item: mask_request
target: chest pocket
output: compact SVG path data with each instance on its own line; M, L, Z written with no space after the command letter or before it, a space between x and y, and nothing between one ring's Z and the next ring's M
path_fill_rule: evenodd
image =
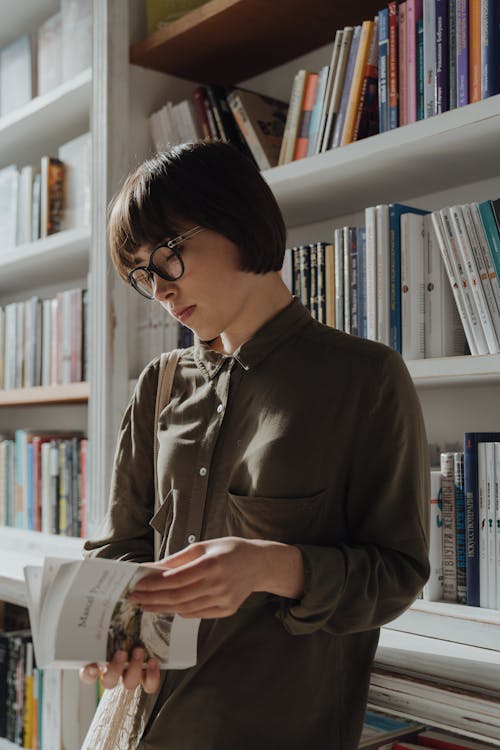
M226 517L227 534L247 538L266 539L290 544L314 542L321 530L324 507L327 491L324 490L312 496L299 498L280 498L237 495L228 491L228 499Z

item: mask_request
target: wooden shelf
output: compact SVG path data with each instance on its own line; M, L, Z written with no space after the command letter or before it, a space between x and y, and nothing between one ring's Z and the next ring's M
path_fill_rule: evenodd
M38 387L8 390L0 390L0 407L58 404L83 403L88 401L90 389L88 383L84 382L80 383L73 383L65 385L57 385L45 387Z
M0 275L0 294L6 295L25 289L31 289L45 283L50 283L55 277L58 281L73 280L77 277L86 275L89 267L89 253L91 233L89 227L84 227L62 231L35 242L17 246L6 250L0 249L0 264L2 271Z
M43 153L57 154L57 148L66 141L88 130L92 87L92 75L89 69L80 73L73 79L64 83L43 95L35 98L20 108L0 118L0 167L10 164L24 165L38 162Z
M226 84L235 83L254 76L328 43L333 44L336 30L348 24L359 23L364 19L374 17L380 8L380 2L365 0L356 4L341 0L335 3L329 0L232 0L211 0L131 47L131 63L198 82Z
M376 204L407 201L415 197L490 178L498 178L498 161L491 156L500 152L500 94L488 99L338 148L265 171L263 175L274 192L289 227L298 226L357 212Z
M24 565L41 565L45 556L54 556L75 559L81 558L83 539L74 538L0 526L0 600L6 601L23 606L26 604L23 570Z
M421 387L446 386L488 383L500 383L500 354L487 355L423 359L407 361L407 366L416 386Z

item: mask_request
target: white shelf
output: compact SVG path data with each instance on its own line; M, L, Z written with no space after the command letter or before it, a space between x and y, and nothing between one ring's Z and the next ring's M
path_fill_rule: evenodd
M88 130L92 84L92 72L89 68L79 74L73 79L64 83L43 95L35 98L20 108L0 118L0 167L9 164L25 165L38 162L44 153L55 156L59 145Z
M36 29L48 18L59 10L61 4L56 0L36 0L36 2L12 2L12 0L0 0L0 18L9 20L0 25L0 47L4 46L18 37L27 32L28 29Z
M444 602L427 602L418 599L405 613L387 625L386 629L406 632L411 634L449 641L459 644L500 652L500 610L493 610Z
M416 385L422 387L440 385L455 385L474 384L494 382L500 383L500 354L490 355L470 356L422 359L409 361L406 363Z
M4 738L0 738L0 750L20 750L20 746L15 744Z
M24 606L26 603L24 586L23 567L27 565L40 565L45 556L65 557L79 559L81 555L83 543L83 539L53 535L13 528L0 527L0 600L7 601Z
M271 187L279 203L288 226L293 227L360 211L371 205L404 201L412 197L498 176L498 160L496 156L500 151L500 94L488 99L326 152L265 171L263 175Z
M49 283L55 278L62 281L66 278L71 279L84 275L88 272L90 239L91 234L89 227L84 227L62 231L35 242L17 246L6 251L0 250L0 295L23 289L30 289L44 283Z

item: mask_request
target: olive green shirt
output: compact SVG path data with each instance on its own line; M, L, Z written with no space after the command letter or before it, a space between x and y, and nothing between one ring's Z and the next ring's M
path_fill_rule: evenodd
M146 750L326 750L353 750L357 747L380 626L401 614L417 596L428 576L428 467L425 429L415 388L400 355L384 345L351 336L316 322L296 298L232 355L218 353L199 342L182 353L176 372L171 399L160 415L158 470L162 505L154 520L153 426L159 363L158 357L144 369L123 419L113 474L109 513L99 538L85 544L92 554L141 562L153 560L153 526L163 534L162 555L172 554L192 542L228 535L273 540L298 546L302 550L306 580L304 597L296 601L263 592L253 593L232 617L201 620L196 667L167 673L141 745Z

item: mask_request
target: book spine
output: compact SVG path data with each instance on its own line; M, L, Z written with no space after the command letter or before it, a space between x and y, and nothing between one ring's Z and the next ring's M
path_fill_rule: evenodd
M317 153L317 146L320 135L320 126L325 102L326 90L329 73L329 66L323 66L319 73L315 100L310 120L308 135L307 152L307 156L311 156Z
M430 488L431 492L430 507L430 530L429 551L430 575L428 580L423 589L423 599L426 601L439 601L443 599L443 555L442 544L443 530L441 488L441 475L439 471L431 471L431 475Z
M425 324L424 319L424 217L412 214L402 214L401 219L401 314L402 336L402 354L404 358L410 360L423 358L425 354L424 335Z
M495 498L495 451L493 442L485 442L486 456L486 492L487 514L487 534L488 538L487 542L488 562L488 608L492 609L496 609L497 605L496 596L496 580L497 574L495 529L496 525Z
M358 325L358 335L361 337L366 337L367 326L366 315L366 231L365 227L359 227L356 233L357 255L357 269L358 273L357 284Z
M311 118L314 107L318 86L318 74L309 72L307 75L303 103L295 145L293 160L297 160L307 156L309 127L310 127Z
M389 9L385 8L378 12L378 30L379 34L378 47L378 69L379 73L378 82L379 129L381 133L389 130L389 73L388 69L389 57Z
M399 102L399 125L402 126L408 124L408 79L407 56L407 23L406 19L407 9L407 3L406 0L398 5L398 58Z
M344 256L343 260L344 280L343 284L344 304L344 331L347 333L351 333L351 255L350 232L350 227L343 227L343 250Z
M401 269L400 216L394 204L389 205L389 227L390 249L389 261L390 283L390 346L401 353L402 349L401 342Z
M377 319L378 329L377 338L379 342L389 345L390 341L390 247L389 224L389 207L384 205L376 206L377 220L377 238L376 242L377 252Z
M469 100L471 103L479 101L482 97L481 86L481 0L469 0Z
M423 23L424 45L423 55L424 59L424 113L425 119L436 115L436 4L435 0L423 0Z
M301 115L307 77L307 70L301 69L296 74L292 88L282 143L280 151L278 164L280 165L288 163L292 161L294 156L295 146Z
M339 147L341 144L350 93L353 82L355 66L360 43L361 33L361 26L356 26L352 38L347 65L340 103L336 118L332 142L332 148Z
M365 75L366 67L371 46L371 42L375 26L374 21L364 21L361 28L360 40L353 73L346 110L344 125L341 138L341 145L346 145L352 142L354 133L356 118L361 99L361 92Z
M389 129L393 129L399 127L398 74L398 18L397 3L393 1L388 3L389 19L389 57L388 61L389 89Z
M207 114L204 102L205 101L206 93L204 87L197 87L193 92L192 96L195 109L199 124L204 138L209 139L211 138L211 132Z
M250 149L259 169L264 170L270 169L271 165L255 131L249 117L239 95L233 91L228 96L228 103L238 126Z
M465 433L464 438L464 489L466 524L466 577L467 605L478 607L480 603L479 598L479 507L478 484L478 459L477 438L474 433Z
M336 282L335 271L335 249L334 244L326 243L324 247L325 267L325 323L331 327L336 327L336 305L335 286Z
M377 340L377 257L376 234L376 211L375 207L365 208L366 245L365 256L366 298L366 338L373 340Z
M441 460L442 513L443 517L443 600L457 602L456 541L455 487L454 474L454 453L441 453Z
M335 229L334 236L335 258L335 316L337 329L344 330L344 261L343 238L343 232L341 228Z
M478 480L479 508L478 512L479 542L479 601L480 607L487 608L489 604L489 598L488 593L489 587L488 576L489 572L488 559L488 543L489 539L488 528L488 509L487 486L487 467L486 442L479 442L477 447L478 457Z
M365 73L356 120L353 137L353 141L359 140L379 133L378 82L378 20L376 17ZM388 122L388 102L386 103L387 115L387 124Z
M326 312L325 265L325 249L326 245L322 242L318 242L316 245L317 281L316 283L317 289L317 318L319 322L326 324Z
M301 301L306 309L310 310L311 286L310 254L310 245L301 245L299 249L300 285L301 293Z
M496 568L496 607L499 608L500 604L500 442L493 443L494 461L494 494L495 516L496 521L495 526L495 546Z
M464 472L464 454L459 452L454 454L454 464L456 531L456 546L457 588L457 602L465 604L467 600L466 581L466 547L465 524Z
M498 278L500 279L500 234L496 223L491 201L485 201L477 204L482 223L490 252L496 272Z
M358 257L357 236L356 229L350 227L349 232L349 241L350 251L349 255L350 269L350 333L359 337L359 320L358 297Z
M309 309L313 318L318 319L318 295L317 278L318 270L317 249L316 244L312 244L309 251L310 273L310 292Z
M498 31L499 23L499 9L497 0L481 0L481 69L482 73L481 80L481 95L483 99L499 93L500 89L500 74L498 62L499 58L499 35Z
M87 490L88 482L87 484L88 468L88 453L87 449L88 443L87 439L82 439L80 443L80 447L81 489L80 514L80 534L82 538L86 538L87 534Z
M449 109L455 109L457 106L457 6L458 0L448 0L448 49L449 71Z
M416 49L417 41L417 27L418 15L417 0L406 0L406 64L407 86L407 123L414 123L417 119L417 53Z
M419 19L417 22L417 44L416 48L417 54L417 110L416 115L418 120L424 119L425 115L424 88L424 78L425 74L424 69L424 32L423 19Z
M300 249L297 245L296 247L292 248L292 255L293 277L293 294L300 299L302 299L302 294L301 283L302 281L300 269Z
M444 112L449 110L449 21L448 0L435 0L436 16L436 93L435 100L436 114Z
M327 126L333 90L339 64L340 54L344 32L342 29L337 29L334 42L330 64L328 67L328 72L325 89L325 93L318 130L318 136L314 153L317 154L322 152L325 139L327 136Z
M457 107L464 106L469 103L469 42L468 19L468 0L456 0L457 4L456 9L456 28L457 48L456 52L457 58Z

